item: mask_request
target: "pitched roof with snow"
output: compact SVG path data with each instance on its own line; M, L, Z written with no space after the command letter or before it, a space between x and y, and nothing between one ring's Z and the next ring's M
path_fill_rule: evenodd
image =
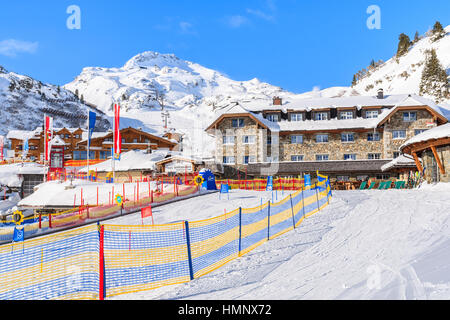
M410 145L420 142L444 138L450 138L450 123L445 124L425 131L415 136L408 140L402 145L400 146L400 150L401 150Z

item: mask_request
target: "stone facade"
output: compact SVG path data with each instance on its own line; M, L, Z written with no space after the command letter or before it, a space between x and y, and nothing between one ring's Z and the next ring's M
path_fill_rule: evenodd
M391 117L389 121L384 124L384 140L383 138L384 146L384 158L393 158L394 152L399 152L399 147L409 139L413 137L416 129L429 129L435 126L427 126L427 123L433 123L433 117L428 111L424 110L416 110L412 109L410 110L416 112L416 120L409 122L403 120L403 112L406 112L408 110L402 110L397 112ZM406 130L406 137L403 139L393 139L393 130Z
M380 141L368 141L367 139L368 133L372 133L374 131L355 132L351 130L341 132L343 133L352 133L354 138L354 142L341 142L341 133L331 132L309 133L301 134L303 137L303 143L297 144L291 142L291 136L295 134L283 134L280 138L280 161L291 161L291 157L297 155L303 155L303 161L316 161L316 155L328 155L328 160L344 160L344 154L354 154L358 160L361 159L368 159L368 153L378 153L382 155L383 146L382 139L382 132L377 131L380 135ZM319 134L328 134L328 142L316 142L316 136Z
M422 159L425 170L425 178L428 183L443 182L450 182L450 145L446 145L448 146L436 147L436 151L445 170L444 174L441 173L433 154L431 150L424 151L422 154Z

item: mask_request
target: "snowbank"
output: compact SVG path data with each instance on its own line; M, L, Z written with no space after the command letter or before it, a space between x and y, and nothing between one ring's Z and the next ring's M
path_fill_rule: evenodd
M46 170L46 167L42 165L34 163L14 163L16 164L0 165L0 184L5 185L9 187L21 187L22 180L21 174L45 174Z

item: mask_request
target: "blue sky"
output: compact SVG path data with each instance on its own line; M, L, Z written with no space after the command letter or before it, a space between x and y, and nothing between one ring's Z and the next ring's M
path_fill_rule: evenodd
M28 1L2 1L0 13L0 64L8 70L28 75L45 82L62 85L71 81L87 66L119 67L136 54L148 50L164 53L173 53L182 59L189 60L224 73L234 80L249 80L255 77L261 80L297 93L309 91L314 87L347 86L356 71L368 65L372 58L387 60L396 52L399 34L403 32L413 38L416 29L422 35L438 20L445 26L450 24L450 4L449 0L419 1L394 0L386 1L371 0L321 1L280 0L216 1L207 0L177 1L172 0L158 1L131 0L127 1L80 0ZM69 5L77 5L81 10L81 30L69 30L65 24L70 15L65 12ZM369 5L377 5L381 12L381 29L368 29L366 22L371 15L366 12Z

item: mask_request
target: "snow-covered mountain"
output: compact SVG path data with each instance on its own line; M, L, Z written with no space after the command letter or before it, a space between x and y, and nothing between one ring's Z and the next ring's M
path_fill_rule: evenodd
M121 105L127 112L134 109L145 110L160 110L162 104L170 109L178 109L188 106L204 103L212 104L223 99L239 97L243 98L256 95L268 98L283 91L281 88L264 83L255 78L249 81L234 81L218 71L206 68L198 64L182 60L172 54L162 54L155 52L149 51L137 55L128 61L122 68L111 68L89 67L83 69L81 74L64 87L73 92L77 90L87 101L92 103L105 112L110 112L112 103L119 100Z
M30 77L6 71L3 67L0 66L0 134L5 135L12 129L25 130L34 130L38 126L43 124L44 115L48 115L54 117L54 127L77 127L86 125L87 113L88 109L96 112L98 116L96 126L97 130L103 130L110 127L108 117L102 112L93 107L83 103L71 92L65 89L52 85L43 83Z

